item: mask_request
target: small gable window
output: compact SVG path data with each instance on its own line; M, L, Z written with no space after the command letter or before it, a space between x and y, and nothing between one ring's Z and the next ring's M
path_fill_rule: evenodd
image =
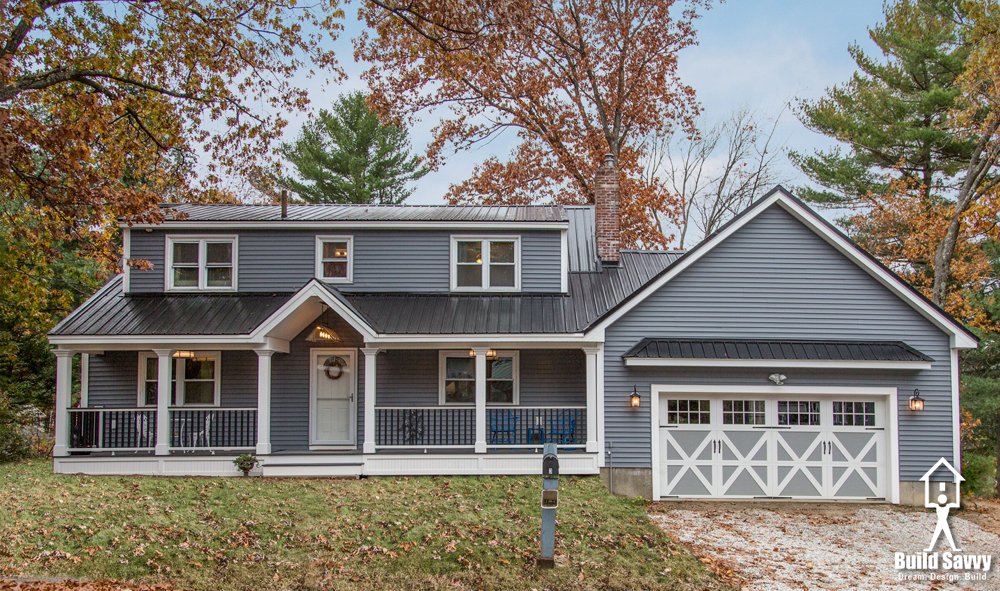
M451 286L453 291L520 291L520 239L515 237L478 238L466 237L452 237L452 251Z
M204 238L167 236L167 290L183 291L188 290L211 290L230 291L236 289L236 263L237 241L236 237L220 237Z
M321 280L332 283L349 283L353 281L353 241L351 237L339 236L318 236L316 246L316 277Z

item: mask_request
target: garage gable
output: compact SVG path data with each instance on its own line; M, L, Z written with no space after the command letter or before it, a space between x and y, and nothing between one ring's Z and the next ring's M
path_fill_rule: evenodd
M832 276L867 275L870 280L857 279L867 285L873 280L885 288L885 295L898 298L950 337L951 347L961 349L976 348L978 339L957 321L930 301L849 239L831 224L779 186L687 253L644 287L594 324L589 331L606 329L652 294L684 274L687 269L705 259L719 259L717 251L736 252L734 256L724 256L725 264L732 266L729 279L739 282L727 284L733 289L744 289L754 284L779 284L790 279L780 273L794 272L799 275L798 282L817 281L820 286ZM852 274L842 268L833 274L823 274L831 260L852 264L858 271ZM745 272L745 264L756 264L758 276L751 278ZM767 264L761 268L761 256Z

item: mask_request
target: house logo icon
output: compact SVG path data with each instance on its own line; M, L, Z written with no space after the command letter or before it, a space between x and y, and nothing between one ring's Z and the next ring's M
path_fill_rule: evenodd
M961 552L954 539L948 522L949 510L960 507L960 483L965 480L961 475L945 458L942 458L919 479L925 483L925 508L935 508L937 516L937 522L933 536L926 551L931 553L943 533L952 550L956 552ZM932 476L942 467L951 471L954 483L954 487L950 495L946 481L935 482L937 490L932 492Z

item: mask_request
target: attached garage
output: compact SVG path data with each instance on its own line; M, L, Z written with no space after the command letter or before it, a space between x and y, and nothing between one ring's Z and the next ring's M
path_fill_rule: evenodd
M890 482L894 482L889 445L894 439L896 417L888 400L895 400L896 389L878 388L803 389L750 386L705 387L654 385L654 462L659 498L665 498L885 500L890 497Z

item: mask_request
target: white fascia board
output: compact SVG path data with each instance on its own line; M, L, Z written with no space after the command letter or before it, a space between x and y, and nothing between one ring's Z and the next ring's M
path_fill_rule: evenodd
M740 218L702 246L692 251L660 277L634 296L623 306L604 319L587 332L602 330L616 321L687 268L771 206L777 204L866 271L887 288L910 305L944 332L950 335L952 348L964 349L977 348L977 342L952 320L914 294L903 280L870 261L857 247L815 219L814 214L801 206L778 190L771 197L753 206L755 210Z
M691 385L653 384L650 391L654 395L664 393L695 394L722 394L739 393L755 395L781 394L794 395L880 396L897 396L897 387L872 387L800 386L785 385L779 386L711 385Z
M249 336L253 339L259 339L263 338L293 312L311 298L315 297L322 301L360 333L366 341L374 339L377 333L366 321L337 299L329 294L327 290L313 281L308 284L298 292L253 331Z
M61 350L68 350L92 353L96 354L108 350L150 350L155 348L194 349L210 346L215 349L226 350L245 350L256 349L271 350L288 353L290 345L288 341L269 337L261 339L253 339L248 335L230 335L224 336L206 335L75 335L73 336L49 336L49 342Z
M628 366L643 367L716 367L761 368L783 369L791 368L840 369L903 370L924 370L931 369L932 363L923 361L912 362L898 361L863 361L841 360L804 360L800 359L790 360L750 359L694 359L672 358L626 358L624 363Z
M587 339L582 333L573 334L478 334L432 335L409 334L401 335L382 335L366 341L371 345L376 345L381 348L420 348L424 346L432 347L445 344L459 348L467 348L475 346L485 346L494 347L494 345L515 346L522 348L542 348L549 346L562 345L558 348L577 348L589 345L596 345L597 342Z
M460 229L505 231L506 230L562 230L568 228L569 222L484 222L450 221L427 222L421 221L402 222L398 221L292 221L284 220L247 222L243 221L166 221L156 224L136 224L118 223L121 228L152 229L209 229L216 230L227 229L301 229L305 230L322 229L352 230L375 229L439 229L456 230Z

